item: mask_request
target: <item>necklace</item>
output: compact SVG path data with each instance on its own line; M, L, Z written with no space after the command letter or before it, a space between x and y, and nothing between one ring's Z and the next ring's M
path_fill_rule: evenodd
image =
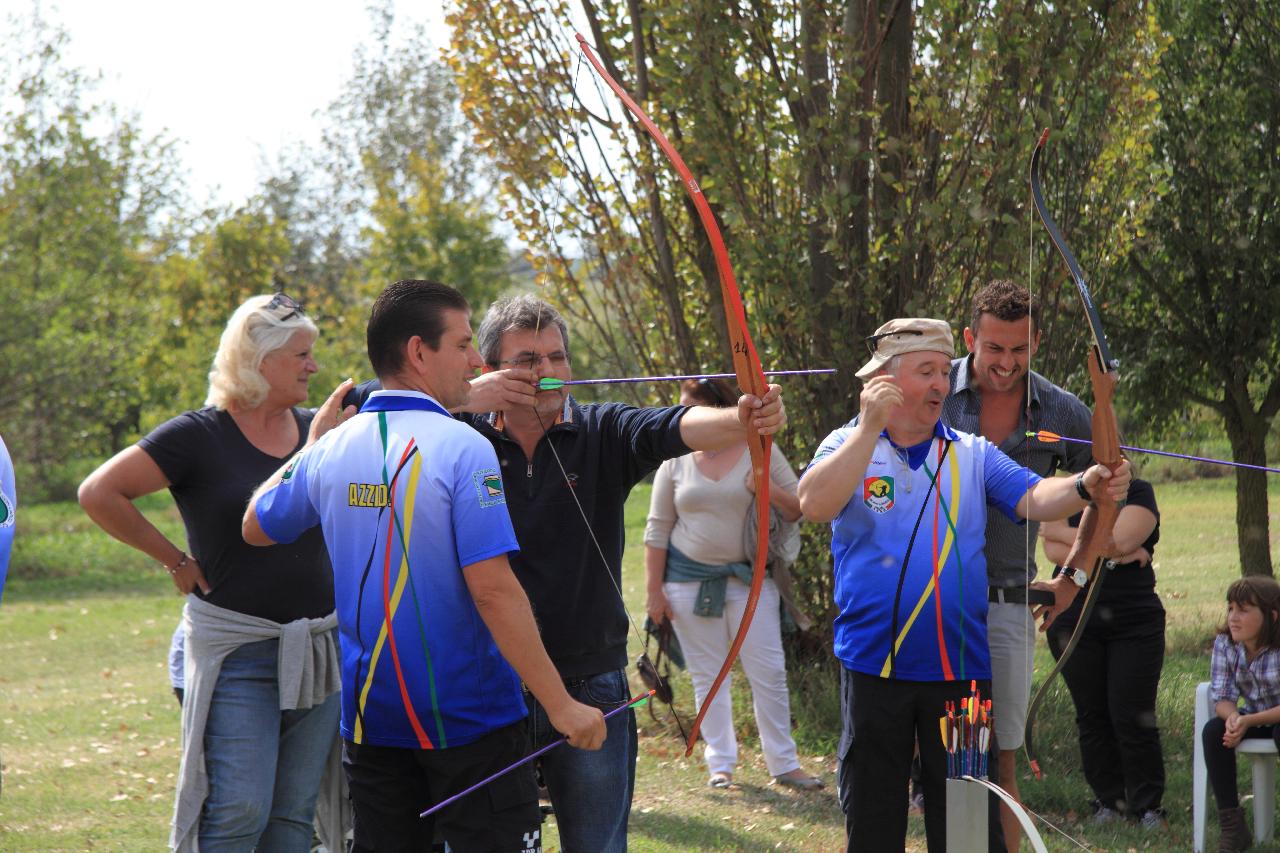
M895 471L901 465L901 477L905 487L905 491L910 494L912 490L912 472L910 468L909 458L907 448L892 447L895 463Z

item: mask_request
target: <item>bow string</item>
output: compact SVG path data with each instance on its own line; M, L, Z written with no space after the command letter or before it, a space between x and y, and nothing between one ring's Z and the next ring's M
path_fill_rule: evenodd
M694 206L713 253L719 278L736 379L742 390L762 399L768 388L758 355L748 329L745 310L722 236L714 215L696 180L679 154L663 133L617 81L606 71L582 34L575 34L580 47L594 70L653 139L679 175L683 185ZM757 501L757 547L753 562L752 581L742 620L722 667L702 702L686 743L686 756L692 753L706 712L730 670L743 644L761 594L768 553L769 504L769 464L772 440L748 428L747 442L751 458Z
M1094 401L1091 426L1093 459L1115 473L1123 461L1117 420L1113 405L1118 363L1112 356L1104 334L1100 317L1078 263L1047 207L1042 192L1042 155L1050 133L1046 127L1038 141L1031 161L1029 182L1033 204L1054 246L1065 263L1076 286L1089 324L1092 340L1087 360ZM1054 677L1061 672L1077 646L1103 584L1102 562L1114 551L1113 528L1121 506L1102 488L1093 501L1084 511L1075 540L1063 566L1084 571L1090 580L1077 624L1061 655L1036 692L1029 705L1024 735L1024 747L1030 766L1038 779L1042 776L1035 755L1033 733L1035 716Z

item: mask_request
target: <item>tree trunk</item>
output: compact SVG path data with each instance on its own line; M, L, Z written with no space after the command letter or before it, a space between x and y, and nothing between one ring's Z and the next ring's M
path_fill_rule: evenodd
M1242 575L1274 575L1269 545L1269 528L1267 475L1264 471L1236 468L1236 512L1239 555ZM1227 413L1225 421L1234 461L1246 464L1266 466L1265 441L1267 430L1265 421L1256 417L1252 411L1243 413L1233 409Z
M886 307L886 319L903 315L914 294L914 261L903 195L908 178L909 159L909 87L911 75L912 21L912 3L907 0L882 0L876 80L876 99L880 120L879 143L876 148L876 178L873 195L875 203L873 217L879 231L892 244L897 243L896 259L886 276L890 297Z
M809 272L809 294L812 306L824 305L837 283L838 264L828 247L832 235L831 220L821 214L823 194L830 190L825 164L831 155L819 141L823 136L813 129L812 118L828 116L830 108L830 82L824 46L827 38L824 16L809 3L802 3L800 38L803 60L800 77L803 96L794 108L798 123L811 149L803 170L805 206L811 211L805 234L811 266ZM844 312L841 306L833 305L822 313L830 322L815 323L809 351L814 363L832 363L836 352L831 334L843 328Z

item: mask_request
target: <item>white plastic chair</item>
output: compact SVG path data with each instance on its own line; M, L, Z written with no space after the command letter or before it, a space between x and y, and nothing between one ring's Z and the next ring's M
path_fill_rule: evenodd
M1274 741L1269 738L1250 738L1241 742L1236 751L1249 756L1252 766L1253 788L1253 817L1254 839L1257 844L1271 839L1274 827L1276 763L1278 753ZM1202 853L1205 849L1206 823L1211 800L1201 735L1204 726L1215 712L1209 694L1210 682L1201 682L1197 687L1195 705L1195 727L1193 735L1193 836L1195 853Z

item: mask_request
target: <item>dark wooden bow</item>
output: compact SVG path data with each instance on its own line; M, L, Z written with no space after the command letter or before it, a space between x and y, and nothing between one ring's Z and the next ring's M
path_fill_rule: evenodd
M1093 339L1088 356L1088 367L1094 398L1092 421L1093 459L1114 473L1122 463L1118 425L1113 405L1118 363L1112 357L1104 335L1100 318L1077 262L1046 206L1041 189L1042 154L1050 132L1046 127L1037 143L1030 166L1030 188L1034 206L1054 246L1066 264L1079 293ZM1038 779L1042 776L1034 753L1033 727L1036 714L1054 677L1062 671L1078 643L1103 584L1103 573L1099 569L1106 557L1114 553L1113 530L1120 506L1105 489L1100 489L1092 504L1085 509L1074 543L1063 566L1083 570L1091 578L1077 624L1061 655L1034 695L1029 706L1024 735L1024 746L1030 766Z

